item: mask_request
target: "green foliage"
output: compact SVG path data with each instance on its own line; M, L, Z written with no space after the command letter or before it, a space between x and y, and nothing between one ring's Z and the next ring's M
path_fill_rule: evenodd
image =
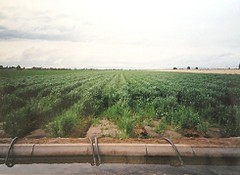
M154 108L156 113L155 114L157 118L161 118L168 115L169 112L177 108L178 106L177 100L176 97L172 96L167 96L169 97L161 98L163 97L158 97L153 100L152 105Z
M74 116L68 115L64 115L62 116L57 118L51 122L46 126L46 128L49 132L51 136L56 137L65 137L69 135L74 127L78 121L80 119L78 119Z
M24 107L19 110L15 112L13 112L9 114L5 117L4 125L4 130L13 137L17 137L15 136L21 137L23 136L34 129L35 129L38 123L37 121L40 117L37 112L32 109L28 107Z
M14 94L7 94L1 97L3 98L0 98L0 121L4 120L3 117L4 116L10 113L8 112L14 110L15 110L24 106L26 103L25 101Z
M174 126L173 127L178 130L190 129L197 130L202 132L206 132L208 126L207 122L206 122L202 119L201 118L198 113L193 110L194 109L190 107L180 106L180 107L176 109L171 111L161 119L161 121L157 129L158 132L162 132L168 125Z
M160 122L156 129L157 134L158 133L162 133L167 129L168 125L165 118L163 118Z
M125 106L126 104L125 102L119 101L119 102L112 106L108 108L105 114L108 118L116 123L120 129L124 132L125 136L125 137L129 137L134 135L133 132L134 134L133 130L135 125L134 124L134 118L131 114L130 110Z
M204 123L205 122L201 120L200 116L189 107L184 107L184 106L179 109L173 112L174 119L175 118L179 118L177 123L180 127L182 129L194 129L201 128L200 125Z
M235 106L231 107L231 106L229 107L224 107L224 111L225 111L220 118L221 118L221 126L224 126L221 128L221 132L223 137L238 136L240 135L240 110L239 106Z
M134 136L133 131L135 126L143 125L153 120L162 120L157 130L161 132L168 126L181 130L188 129L192 129L205 132L208 126L216 124L221 127L222 136L240 136L240 80L239 75L196 74L168 72L132 71L74 71L26 70L19 71L9 70L0 70L0 121L4 123L5 131L14 136L23 136L32 130L47 125L48 130L55 136L67 136L75 126L75 122L79 121L82 117L89 116L97 118L104 115L117 124L124 132L126 137L130 137Z

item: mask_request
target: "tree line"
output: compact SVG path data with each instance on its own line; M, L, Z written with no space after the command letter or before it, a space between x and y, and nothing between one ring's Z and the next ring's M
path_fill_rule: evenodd
M21 65L15 66L8 66L4 67L3 65L0 65L0 70L25 70L26 68L24 67L19 66ZM39 70L71 70L68 68L56 68L52 67L48 68L42 67L37 67L33 66L35 67L29 68L26 69Z
M181 68L173 67L173 71L174 70L180 69L181 70L186 68ZM188 70L192 69L190 66L187 66L186 69ZM239 62L238 68L240 71L240 64ZM193 69L196 69L196 70L200 68L196 67ZM232 69L230 67L227 69ZM235 69L237 68L232 68Z

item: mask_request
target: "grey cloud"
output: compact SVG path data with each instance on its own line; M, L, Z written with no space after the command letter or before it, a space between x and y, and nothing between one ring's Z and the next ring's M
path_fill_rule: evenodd
M235 54L233 53L228 52L230 53L223 53L217 56L217 58L230 57L235 56Z
M74 19L71 16L59 13L54 13L50 11L45 10L41 11L26 11L28 15L23 15L17 10L15 14L4 12L0 12L0 19L3 18L5 19L3 20L9 22L7 26L5 23L0 24L0 40L22 39L37 40L60 41L81 41L86 40L86 35L85 37L82 31L77 31L77 29L74 22L80 20Z
M6 28L0 25L0 30L6 30Z
M75 36L71 33L70 32L61 34L44 34L40 32L39 33L35 32L27 32L18 30L14 30L8 29L3 26L0 26L0 40L20 39L40 40L57 41L79 41L83 40L83 36L81 39L78 35L77 37Z
M0 14L0 19L4 19L4 15L1 11Z

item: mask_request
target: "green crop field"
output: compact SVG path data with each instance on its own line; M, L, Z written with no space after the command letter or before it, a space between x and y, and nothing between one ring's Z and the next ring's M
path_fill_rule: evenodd
M106 118L116 124L125 135L127 137L136 137L133 131L134 127L151 124L152 121L159 121L159 125L155 132L161 132L170 127L174 130L182 132L187 129L205 133L208 128L213 126L221 129L221 133L223 137L236 136L240 136L240 75L214 74L197 74L172 72L142 71L98 70L0 70L0 120L6 133L12 136L18 136L22 137L37 128L42 128L46 130L53 136L67 137L73 130L84 125L84 119L89 118Z

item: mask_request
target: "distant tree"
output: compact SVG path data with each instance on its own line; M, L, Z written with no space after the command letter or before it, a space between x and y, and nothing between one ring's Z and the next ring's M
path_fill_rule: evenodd
M187 69L190 70L190 66L187 66Z
M4 66L0 65L0 69L3 69L3 67Z
M239 65L238 69L240 69L240 62Z
M44 68L40 67L35 67L35 66L31 68L34 70L40 70Z
M177 70L177 67L173 67L173 70Z
M195 69L198 69L198 67L195 67Z
M21 66L19 64L16 68L17 70L21 70Z

